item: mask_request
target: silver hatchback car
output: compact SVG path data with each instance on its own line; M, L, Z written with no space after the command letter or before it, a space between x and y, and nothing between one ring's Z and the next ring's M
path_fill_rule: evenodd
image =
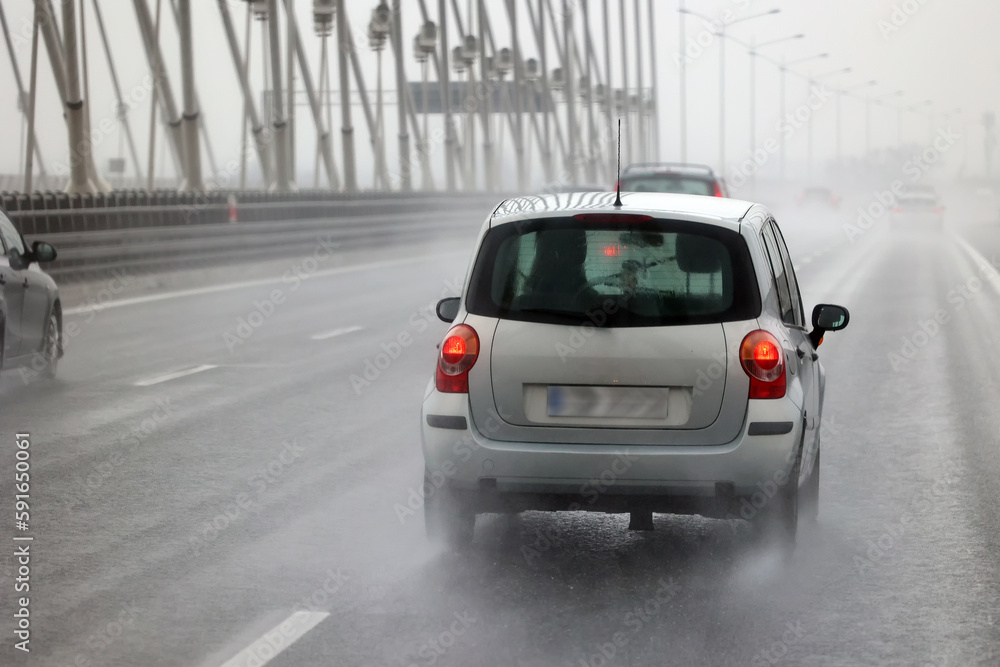
M850 316L843 306L817 305L808 330L792 263L780 231L766 207L738 200L673 194L625 193L616 207L614 192L521 197L505 201L491 214L481 230L462 296L438 303L438 317L453 324L439 347L436 375L425 392L421 420L425 473L423 492L427 535L457 547L471 542L477 514L537 510L630 513L632 529L652 529L652 513L695 513L710 517L746 519L794 545L799 513L815 517L818 506L820 431L825 375L816 350L825 332L846 328Z

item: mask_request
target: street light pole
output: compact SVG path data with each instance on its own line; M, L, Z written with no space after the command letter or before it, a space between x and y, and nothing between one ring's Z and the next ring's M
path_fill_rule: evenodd
M842 94L858 89L875 85L877 83L874 79L870 81L850 87L842 89L838 89L837 93L836 112L836 164L840 167L842 159L842 147L841 136L842 132L841 115L841 102Z
M871 155L871 119L872 103L889 98L903 95L902 89L876 97L867 97L866 114L866 146L865 156L868 160Z
M803 33L794 35L765 42L761 44L756 44L756 37L752 38L749 50L750 62L750 150L751 158L757 149L756 138L757 123L756 118L757 114L756 91L756 67L757 57L761 48L785 42L805 38ZM751 178L751 180L756 181L756 170Z
M725 128L725 52L726 30L727 26L779 13L781 9L773 9L768 11L739 18L722 24L715 36L719 37L720 55L720 101L719 124L719 162L718 166L720 174L725 174L726 143ZM703 15L687 10L682 7L679 11L683 14L690 14L712 23L712 19Z
M780 81L780 99L781 115L783 120L786 110L786 83L788 70L791 66L816 59L820 59L828 57L827 52L801 58L790 62L786 62L783 56L779 68L781 74ZM783 182L787 179L787 143L782 139L780 148L781 178Z
M725 162L725 146L726 142L725 125L725 25L724 23L718 33L720 53L720 94L719 121L719 153L718 172L724 178L726 173Z
M681 162L687 162L687 113L686 90L686 62L685 35L686 13L684 0L680 0L679 37L679 47L678 58L680 89L679 95L680 115L680 155Z
M814 126L813 119L811 116L807 123L807 176L811 181L813 173L813 144ZM841 75L852 72L852 68L848 67L842 69L815 76L808 76L808 83L811 88L814 82Z
M651 91L652 105L650 109L650 122L652 126L651 136L653 144L653 150L652 159L659 160L661 151L660 142L658 85L656 35L654 5L654 0L648 0L648 19L650 58L651 81Z

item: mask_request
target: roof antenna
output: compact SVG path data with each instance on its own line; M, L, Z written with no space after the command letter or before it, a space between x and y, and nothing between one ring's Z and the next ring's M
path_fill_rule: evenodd
M613 206L620 209L623 205L621 199L621 117L618 120L618 160L617 164L618 174L618 178L616 184L616 199Z

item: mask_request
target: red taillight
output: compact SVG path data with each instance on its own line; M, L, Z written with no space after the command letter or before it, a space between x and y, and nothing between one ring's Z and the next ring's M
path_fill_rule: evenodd
M611 190L614 192L618 192L621 185L620 180L618 181L616 181L616 183L613 189Z
M904 208L897 206L892 209L893 214L894 213L900 213L904 210L902 209Z
M762 340L754 346L752 355L754 361L759 367L765 371L770 371L774 369L780 361L780 353L777 347L771 342L767 340Z
M781 346L777 339L767 331L758 330L748 334L742 341L740 354L742 367L750 378L750 399L775 399L784 397L786 390L786 374Z
M943 208L939 207L936 207L933 209L935 214L942 214L943 212Z
M445 393L468 393L468 372L474 364L478 356L479 350L479 342L477 334L469 325L460 324L453 327L447 334L441 345L436 375L436 386L438 391Z
M724 197L724 196L719 183L715 181L714 186L714 196L717 197Z

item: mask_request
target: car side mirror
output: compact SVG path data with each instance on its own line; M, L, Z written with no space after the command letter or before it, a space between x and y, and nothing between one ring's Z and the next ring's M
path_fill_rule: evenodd
M440 300L436 307L437 316L444 322L449 323L453 323L459 313L461 301L459 297L451 297Z
M53 261L56 259L57 255L56 249L50 244L40 241L34 241L32 248L32 257L34 261L41 263L45 263Z
M838 331L846 328L850 320L849 311L844 307L838 305L820 304L813 309L812 318L813 331L808 335L814 347L818 347L825 333L829 331Z

